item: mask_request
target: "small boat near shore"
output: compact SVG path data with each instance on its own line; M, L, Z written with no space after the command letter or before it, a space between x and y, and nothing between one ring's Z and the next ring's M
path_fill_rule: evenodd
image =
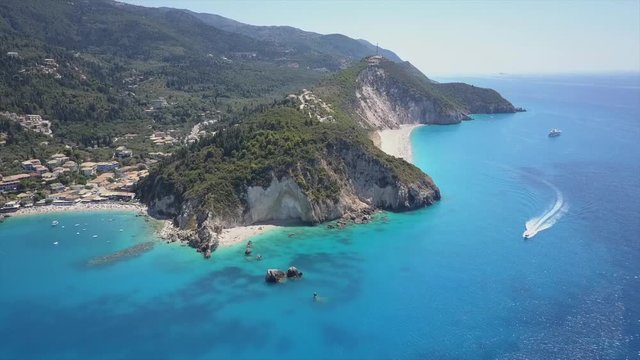
M54 227L58 225L60 223L56 220L54 220L53 222L52 220L51 226Z
M557 137L561 135L562 131L556 128L552 129L551 129L548 134L549 137Z

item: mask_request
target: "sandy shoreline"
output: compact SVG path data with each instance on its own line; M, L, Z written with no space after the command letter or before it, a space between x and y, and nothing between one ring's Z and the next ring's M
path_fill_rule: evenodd
M249 225L247 226L243 226L225 229L222 232L219 237L219 246L222 247L229 246L247 241L251 238L255 236L281 227L276 225Z
M15 212L6 214L12 217L19 217L43 214L49 214L71 212L102 211L129 211L138 213L147 214L147 207L139 203L127 203L106 202L102 203L85 203L66 206L58 206L52 205L22 208ZM224 229L220 235L219 239L221 247L229 246L247 241L252 237L281 227L277 225L248 225ZM171 233L178 230L173 226L171 221L167 220L157 220L165 222L156 233L160 238L165 240L169 238Z
M95 211L133 211L147 213L147 207L138 203L125 203L105 202L103 203L86 203L63 206L50 205L42 206L36 206L25 208L20 208L16 212L5 214L11 217L17 217L44 214L57 213L72 212Z
M379 144L376 144L381 150L390 155L402 158L411 163L413 163L412 149L411 145L410 136L413 130L421 126L425 126L422 124L408 124L406 125L400 125L400 129L392 129L378 130L377 133L379 137Z
M219 247L226 247L246 242L255 236L282 227L278 225L246 225L223 229L221 233L218 235ZM173 226L172 222L169 220L164 220L164 225L156 232L161 239L171 242L182 242L177 239L184 239L185 235L189 236L193 235L189 231L181 230Z

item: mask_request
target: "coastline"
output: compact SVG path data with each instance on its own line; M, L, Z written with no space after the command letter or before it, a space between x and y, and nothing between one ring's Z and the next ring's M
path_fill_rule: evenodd
M15 212L5 214L11 217L19 217L44 214L71 212L96 211L134 211L147 213L147 207L139 203L129 203L107 202L102 203L85 203L61 206L50 205L42 206L36 206L25 208L20 208Z
M20 217L49 214L74 212L99 211L129 211L139 213L148 214L147 207L140 203L103 202L104 203L83 203L71 205L61 206L50 205L24 208L20 208L16 212L4 214L16 218ZM257 235L282 227L283 226L267 224L265 225L253 225L241 226L224 229L219 236L219 246L225 247L244 242ZM170 220L154 219L163 223L156 231L156 235L163 240L168 240L172 238L172 234L181 231L175 228Z
M265 224L260 225L252 225L238 226L230 228L225 228L218 236L218 247L228 247L242 243L249 240L254 237L272 230L273 230L285 227L281 225ZM177 229L170 220L160 220L164 224L158 229L157 234L159 238L168 242L175 242L186 243L187 241L185 235L188 236L188 231Z
M396 129L391 129L377 130L376 133L379 138L379 142L373 141L381 150L390 155L397 157L402 158L408 162L413 163L413 157L411 141L410 142L411 133L417 128L421 126L426 126L423 124L405 124Z
M283 227L276 225L245 225L247 226L242 226L224 229L219 236L219 247L226 247L238 244L247 241L256 236Z

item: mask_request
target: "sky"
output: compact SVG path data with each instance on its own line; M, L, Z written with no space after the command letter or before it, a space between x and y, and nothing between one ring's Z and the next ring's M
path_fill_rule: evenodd
M324 34L339 33L355 38L363 38L393 51L403 59L408 60L428 75L457 75L503 73L521 74L536 73L569 73L627 71L640 71L640 0L614 0L588 1L557 0L551 1L487 0L483 1L375 0L176 0L123 0L128 3L152 7L165 6L221 15L238 21L255 25L286 25Z

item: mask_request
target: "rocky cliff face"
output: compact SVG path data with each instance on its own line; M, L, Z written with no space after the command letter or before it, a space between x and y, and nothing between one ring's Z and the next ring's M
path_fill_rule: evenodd
M372 146L344 141L329 142L317 160L326 177L339 185L334 197L319 197L301 187L293 174L280 177L273 174L269 186L248 184L239 196L243 201L239 207L221 214L211 210L198 198L191 198L187 195L176 193L174 188L161 178L156 178L146 192L150 214L171 219L178 230L173 232L174 238L185 241L205 254L209 254L218 246L217 233L225 227L283 221L312 224L338 219L350 214L369 213L376 209L403 211L420 208L431 204L440 199L440 191L430 178L411 165L401 160L388 157Z
M343 171L346 176L347 183L346 188L362 202L371 207L394 211L405 211L415 209L429 205L440 199L440 194L439 190L430 177L423 173L418 174L404 175L392 170L393 164L386 162L386 158L379 157L369 151L365 151L361 148L354 148L345 143L341 143L331 148L328 155L340 160L341 167L338 171ZM394 162L405 161L394 158Z
M463 111L435 97L415 91L390 76L383 68L375 66L369 66L358 75L355 93L357 100L356 111L358 120L362 126L378 129L395 128L402 124L450 124L457 123L470 118Z
M494 90L481 88L462 83L442 84L431 81L409 63L396 64L379 57L370 57L367 65L356 77L354 113L362 126L375 129L396 128L402 124L453 124L470 119L469 114L478 113L514 112L518 110Z

